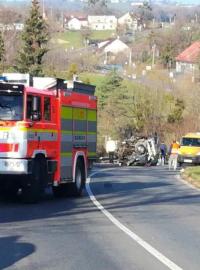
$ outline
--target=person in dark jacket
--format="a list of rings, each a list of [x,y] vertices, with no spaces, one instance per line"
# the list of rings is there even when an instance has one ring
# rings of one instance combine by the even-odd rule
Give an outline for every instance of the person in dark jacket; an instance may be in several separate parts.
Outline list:
[[[166,162],[167,147],[166,144],[162,143],[161,143],[160,147],[160,151],[161,165],[163,166]]]

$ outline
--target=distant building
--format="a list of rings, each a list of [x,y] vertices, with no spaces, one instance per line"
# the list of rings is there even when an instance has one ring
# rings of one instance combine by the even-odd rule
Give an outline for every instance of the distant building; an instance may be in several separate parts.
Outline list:
[[[114,40],[109,40],[101,42],[98,45],[98,52],[103,56],[104,60],[104,64],[108,64],[107,63],[116,59],[117,55],[122,54],[127,56],[127,59],[130,55],[131,51],[129,47],[123,42],[119,39],[112,39]]]
[[[144,3],[142,2],[133,2],[132,1],[131,6],[135,7],[139,7],[144,6]]]
[[[22,23],[13,23],[9,24],[0,24],[0,30],[3,31],[23,31],[24,27],[24,24]]]
[[[117,18],[114,16],[105,16],[107,15],[99,16],[90,16],[89,14],[88,19],[88,27],[92,30],[116,30],[117,26]]]
[[[187,73],[189,72],[194,74],[195,72],[198,68],[198,64],[200,61],[200,41],[196,41],[198,42],[195,42],[187,48],[176,57],[176,71],[180,73]]]
[[[83,18],[71,18],[67,23],[67,28],[70,30],[81,30],[83,28],[88,27],[88,23],[87,19]]]
[[[98,48],[105,52],[105,53],[109,53],[116,54],[126,51],[130,51],[130,48],[123,42],[119,39],[115,39],[113,40],[109,40],[101,42],[98,44]]]
[[[125,14],[119,18],[118,19],[118,24],[121,25],[125,25],[130,29],[134,30],[134,31],[138,30],[139,25],[139,21],[136,17],[135,19],[130,12],[129,12]]]

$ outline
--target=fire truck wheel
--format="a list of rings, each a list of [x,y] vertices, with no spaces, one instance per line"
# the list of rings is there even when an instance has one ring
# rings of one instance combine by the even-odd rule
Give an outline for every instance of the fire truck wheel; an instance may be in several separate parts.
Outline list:
[[[30,178],[28,179],[26,179],[22,187],[22,197],[24,202],[27,203],[34,203],[38,202],[41,198],[44,192],[44,187],[45,187],[44,183],[46,175],[46,160],[43,158],[38,158],[34,160],[33,167],[33,171],[31,176],[27,176]]]
[[[61,186],[56,187],[52,187],[52,190],[55,197],[57,198],[72,197],[70,196],[80,197],[82,194],[85,183],[85,175],[84,166],[82,162],[80,161],[78,161],[76,167],[75,178],[75,182],[73,183],[62,184]]]
[[[75,178],[75,182],[72,184],[71,189],[72,192],[71,192],[73,196],[81,196],[82,194],[85,183],[85,179],[84,164],[80,161],[78,161],[76,167]]]

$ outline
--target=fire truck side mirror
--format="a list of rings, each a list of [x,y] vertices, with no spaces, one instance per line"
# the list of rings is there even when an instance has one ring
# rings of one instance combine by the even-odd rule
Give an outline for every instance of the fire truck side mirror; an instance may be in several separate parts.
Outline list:
[[[41,115],[40,112],[36,111],[32,111],[31,116],[31,120],[34,121],[39,121],[41,119]]]

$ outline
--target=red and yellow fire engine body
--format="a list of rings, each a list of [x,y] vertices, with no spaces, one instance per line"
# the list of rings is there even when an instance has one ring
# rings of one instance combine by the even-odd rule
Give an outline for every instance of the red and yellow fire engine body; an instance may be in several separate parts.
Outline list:
[[[68,182],[76,184],[77,166],[79,166],[81,181],[85,181],[89,164],[96,156],[97,120],[97,101],[92,88],[82,84],[76,84],[76,88],[68,89],[57,88],[49,89],[37,89],[33,87],[27,87],[20,85],[4,83],[0,83],[0,176],[0,184],[6,182],[7,176],[12,178],[17,175],[19,180],[14,180],[18,188],[23,187],[28,181],[30,186],[29,176],[34,175],[36,171],[40,171],[41,176],[36,175],[32,181],[33,187],[39,176],[41,182],[57,187]],[[19,175],[23,176],[22,184]]]

